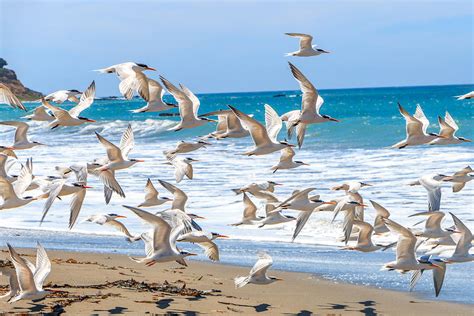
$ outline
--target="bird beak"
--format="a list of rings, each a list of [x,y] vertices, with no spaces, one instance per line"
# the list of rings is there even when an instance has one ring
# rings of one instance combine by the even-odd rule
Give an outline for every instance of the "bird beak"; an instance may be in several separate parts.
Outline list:
[[[284,184],[278,183],[274,183],[275,186],[281,186]]]
[[[324,202],[321,204],[335,205],[338,203],[334,201],[330,201],[328,202]]]
[[[15,150],[15,148],[13,147],[3,147],[3,149],[10,150]]]
[[[302,163],[302,165],[309,166],[311,165],[307,163]]]
[[[464,142],[472,142],[472,140],[468,139],[463,139]]]
[[[201,160],[196,159],[192,159],[193,162],[197,162]]]
[[[437,136],[438,138],[442,138],[446,139],[447,137],[446,136],[438,135]]]
[[[197,215],[193,215],[196,217],[194,218],[203,219],[203,220],[207,218]]]
[[[156,71],[156,69],[151,67],[146,67],[147,70]]]
[[[340,122],[340,120],[333,118],[331,118],[330,121],[339,122]]]
[[[296,147],[296,146],[292,144],[288,144],[289,147]]]
[[[87,122],[97,122],[94,120],[90,119],[86,119]]]
[[[364,204],[361,203],[360,206],[366,207],[370,207],[368,205]]]
[[[144,160],[136,159],[137,162],[146,162]]]
[[[433,265],[433,266],[439,268],[440,269],[444,268],[442,266],[432,263],[430,264]]]
[[[283,279],[279,278],[273,278],[277,281],[283,281]]]
[[[197,256],[197,254],[193,253],[189,253],[188,256]]]
[[[115,217],[117,218],[128,218],[125,216],[119,215],[117,216]]]
[[[363,186],[373,186],[373,185],[366,183],[362,183]]]
[[[93,188],[92,186],[83,185],[82,187],[86,189]]]
[[[231,238],[229,236],[218,234],[217,237],[220,238]]]

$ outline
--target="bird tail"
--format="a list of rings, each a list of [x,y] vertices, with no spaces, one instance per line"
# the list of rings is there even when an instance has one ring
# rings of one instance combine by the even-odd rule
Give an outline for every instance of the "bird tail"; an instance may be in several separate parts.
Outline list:
[[[114,72],[112,71],[107,68],[102,68],[104,69],[97,69],[92,71],[94,71],[102,73],[110,73]]]
[[[283,56],[287,57],[290,56],[295,56],[293,54],[295,53],[287,53]]]
[[[234,279],[234,283],[236,288],[241,288],[247,284],[248,284],[249,281],[249,277],[248,276],[244,277],[240,276],[241,277],[235,277]]]

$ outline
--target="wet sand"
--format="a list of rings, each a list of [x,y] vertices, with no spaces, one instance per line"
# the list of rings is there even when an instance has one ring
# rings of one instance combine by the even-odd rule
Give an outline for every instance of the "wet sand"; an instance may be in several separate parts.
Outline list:
[[[347,284],[339,284],[307,274],[271,270],[271,274],[285,280],[266,286],[249,285],[240,289],[234,289],[233,276],[248,274],[249,268],[191,261],[186,269],[175,263],[159,264],[149,267],[133,262],[126,256],[103,254],[48,251],[52,266],[52,272],[46,280],[45,288],[58,291],[39,302],[22,301],[11,304],[0,302],[0,311],[11,313],[59,313],[64,312],[71,315],[146,314],[184,313],[188,315],[199,314],[261,314],[338,315],[474,315],[473,306],[445,302],[420,299],[408,293],[399,292]],[[7,290],[7,279],[0,276],[0,291],[3,295]],[[25,249],[17,249],[22,254],[33,255],[35,250]],[[8,253],[2,248],[0,260],[8,260]]]

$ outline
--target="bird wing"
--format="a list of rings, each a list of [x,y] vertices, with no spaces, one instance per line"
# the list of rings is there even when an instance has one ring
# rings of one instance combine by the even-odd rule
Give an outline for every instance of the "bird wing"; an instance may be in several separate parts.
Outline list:
[[[389,218],[390,217],[390,213],[386,208],[374,201],[370,200],[369,200],[376,211],[377,216],[380,216],[385,218]]]
[[[234,113],[239,119],[244,127],[246,127],[249,131],[255,144],[258,147],[273,143],[270,138],[265,127],[259,122],[253,118],[246,114],[229,105],[229,106]]]
[[[101,144],[106,148],[106,150],[109,161],[117,161],[123,160],[123,156],[121,151],[120,148],[115,145],[106,139],[96,132],[95,133],[96,135]]]
[[[13,185],[15,192],[18,197],[21,197],[30,185],[33,179],[32,170],[32,158],[28,158],[26,164],[22,165],[21,169],[20,174],[17,179],[14,183]]]
[[[29,126],[27,123],[16,121],[2,121],[4,122],[0,122],[0,124],[4,125],[13,126],[16,128],[15,137],[15,142],[27,141],[27,133]]]
[[[162,97],[163,97],[165,91],[164,90],[160,83],[152,79],[148,78],[149,99],[149,102],[160,100],[162,101]]]
[[[149,86],[148,79],[145,74],[140,71],[134,71],[133,75],[131,75],[122,80],[119,85],[119,89],[122,95],[128,100],[132,99],[135,90],[147,103],[150,99]]]
[[[303,74],[298,68],[291,63],[289,63],[291,71],[294,77],[298,81],[301,90],[303,94],[302,99],[302,104],[301,115],[306,114],[314,116],[319,115],[319,109],[322,105],[322,101],[318,101],[321,102],[317,108],[317,101],[319,97],[319,94],[317,90],[313,85]]]
[[[170,94],[172,94],[178,103],[179,110],[182,121],[186,119],[186,118],[195,117],[193,104],[192,100],[188,96],[188,95],[179,89],[166,79],[164,77],[160,76],[162,82]]]
[[[367,245],[372,245],[371,237],[374,229],[373,228],[370,224],[363,221],[358,220],[354,220],[353,222],[353,226],[359,227],[359,231],[357,243],[358,246]]]
[[[453,255],[464,256],[468,255],[469,251],[472,246],[473,235],[472,233],[466,225],[457,217],[452,213],[450,212],[457,230],[461,233],[461,237],[458,241],[454,252]]]
[[[104,223],[105,224],[114,227],[114,228],[122,233],[128,237],[133,237],[123,223],[119,221],[115,220],[110,220]]]
[[[51,183],[50,188],[48,193],[48,197],[45,204],[43,208],[43,212],[42,217],[40,221],[40,226],[52,205],[58,196],[67,180],[63,179],[60,179],[55,181]]]
[[[414,117],[415,118],[419,120],[422,124],[422,127],[423,133],[426,133],[427,129],[429,125],[429,122],[424,113],[421,107],[421,106],[418,105],[415,112]]]
[[[288,161],[292,161],[292,160],[295,155],[295,151],[290,147],[285,147],[285,148],[281,150],[280,162]]]
[[[406,130],[407,136],[422,135],[423,133],[423,123],[418,119],[411,115],[398,103],[398,107],[401,114],[405,119],[406,123]]]
[[[38,242],[37,244],[37,248],[36,267],[33,275],[35,284],[37,288],[37,289],[42,290],[44,282],[47,277],[51,271],[51,263],[46,251],[42,245]]]
[[[95,82],[96,81],[92,81],[92,82],[86,90],[81,96],[79,103],[74,107],[67,112],[73,117],[78,117],[82,111],[83,111],[91,106],[94,101],[96,91]]]
[[[453,136],[455,132],[455,129],[451,126],[440,116],[438,116],[438,121],[440,128],[440,130],[439,135],[448,138],[454,137]]]
[[[257,208],[256,206],[248,196],[245,191],[244,193],[243,191],[243,201],[244,207],[243,216],[244,218],[255,219],[256,217]]]
[[[300,40],[300,50],[309,49],[313,48],[312,47],[312,41],[313,37],[310,35],[301,33],[285,33],[286,35],[294,37],[298,37]]]
[[[175,155],[173,155],[167,154],[166,156],[167,160],[171,163],[174,168],[175,172],[175,179],[177,183],[181,182],[183,179],[186,174],[187,176],[189,172],[188,169],[188,164],[185,162],[179,157]],[[192,175],[192,170],[191,172],[191,177]]]
[[[464,182],[460,183],[454,183],[452,188],[454,193],[458,192],[462,190],[464,188],[465,184]]]
[[[15,268],[20,289],[23,292],[34,292],[37,290],[34,278],[33,273],[24,259],[15,251],[11,245],[7,243],[7,246],[10,254],[11,260]]]
[[[251,276],[256,276],[256,277],[260,276],[265,277],[267,271],[271,266],[273,263],[272,257],[266,253],[262,252],[258,254],[258,259],[257,261],[251,270],[249,274]]]
[[[42,105],[51,111],[54,116],[57,120],[64,120],[71,119],[71,116],[69,112],[65,110],[60,108],[53,105],[48,102],[43,98],[42,101]]]
[[[277,142],[277,137],[282,127],[282,121],[280,117],[277,113],[270,105],[266,104],[264,105],[265,109],[265,122],[267,133],[269,137],[273,142]]]
[[[12,185],[8,180],[3,177],[0,177],[0,196],[5,200],[9,199],[15,196],[16,196],[16,194]]]
[[[439,181],[434,180],[432,176],[424,176],[419,179],[420,184],[427,190],[428,196],[428,209],[431,211],[436,211],[440,210],[441,196],[442,195],[440,183]]]
[[[468,166],[463,169],[455,173],[454,174],[453,176],[455,177],[464,176],[474,171],[473,170],[470,166]]]
[[[133,207],[124,205],[127,208],[133,212],[144,221],[148,224],[153,226],[153,241],[154,249],[156,250],[162,247],[170,244],[170,240],[171,226],[165,220],[160,217],[138,208]]]
[[[191,101],[193,106],[193,112],[196,117],[197,117],[198,113],[198,110],[200,106],[200,102],[196,95],[192,92],[186,87],[184,85],[180,84],[180,87],[182,91],[186,94]]]
[[[396,250],[396,260],[398,261],[402,260],[403,261],[407,261],[416,262],[415,252],[416,238],[411,231],[397,223],[389,219],[383,219],[388,228],[392,231],[399,234],[399,237]]]
[[[307,126],[307,124],[301,123],[300,123],[296,126],[297,134],[297,141],[300,149],[303,143]]]
[[[70,205],[69,229],[72,229],[79,215],[79,213],[82,207],[86,193],[87,190],[84,188],[74,194],[71,200]]]
[[[298,216],[297,216],[295,229],[293,233],[292,240],[293,241],[294,241],[301,231],[306,223],[309,219],[313,212],[311,211],[306,211],[302,212],[299,212]]]
[[[125,194],[123,190],[118,182],[115,177],[115,172],[110,170],[105,170],[107,171],[102,171],[98,174],[99,178],[104,185],[106,187],[118,194],[122,197],[125,197]],[[106,201],[107,199],[107,194],[108,194],[104,189],[104,194],[106,194]]]
[[[86,184],[87,182],[87,168],[86,166],[72,165],[74,166],[70,166],[70,168],[75,174],[77,182],[82,184]]]
[[[210,260],[215,261],[219,261],[219,252],[218,247],[214,242],[210,241],[205,241],[207,242],[203,242],[197,243],[199,246],[205,250],[205,254]]]
[[[13,93],[7,86],[1,83],[0,84],[0,103],[5,103],[13,107],[14,108],[18,108],[26,111],[26,109],[22,103]]]
[[[159,194],[155,187],[154,186],[151,180],[148,177],[147,183],[145,187],[145,200],[148,200],[157,198]]]
[[[186,203],[188,199],[188,196],[181,190],[175,186],[165,181],[159,179],[159,183],[167,190],[172,194],[174,198],[172,204],[171,208],[174,209],[178,209],[184,211],[184,208]]]
[[[130,124],[129,124],[127,128],[124,132],[121,138],[120,145],[119,147],[124,158],[128,158],[128,156],[131,150],[133,150],[135,144],[134,139],[134,135],[133,130]]]

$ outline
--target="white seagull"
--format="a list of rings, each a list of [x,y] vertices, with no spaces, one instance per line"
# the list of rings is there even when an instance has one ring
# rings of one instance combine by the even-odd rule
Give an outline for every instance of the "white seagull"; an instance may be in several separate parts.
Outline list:
[[[44,189],[48,190],[44,196],[48,197],[43,209],[43,213],[40,223],[40,226],[52,205],[57,198],[69,195],[73,195],[70,202],[70,208],[69,229],[72,229],[78,217],[86,195],[87,189],[92,187],[87,185],[87,166],[71,166],[70,169],[76,174],[76,181],[70,184],[66,183],[66,179],[60,179],[54,180]]]
[[[142,113],[147,112],[147,113],[164,111],[172,109],[177,108],[177,105],[165,102],[163,98],[165,91],[161,85],[156,81],[147,77],[148,84],[149,96],[147,103],[144,107],[131,111],[134,113]]]
[[[240,288],[248,284],[265,285],[270,284],[276,281],[282,281],[282,279],[275,277],[267,276],[267,270],[272,266],[273,262],[272,258],[267,254],[262,252],[258,254],[258,259],[257,261],[251,270],[248,276],[239,276],[234,279],[235,287]]]
[[[254,149],[243,154],[248,156],[257,155],[265,155],[289,147],[294,147],[294,146],[285,141],[277,141],[278,134],[282,126],[282,122],[278,115],[270,105],[265,104],[265,126],[253,118],[246,114],[229,105],[229,107],[240,120],[243,126],[247,128],[250,133],[255,145]]]
[[[123,205],[133,212],[144,221],[148,224],[152,226],[152,230],[149,234],[151,237],[151,243],[145,242],[147,246],[146,249],[146,257],[142,258],[135,258],[131,257],[132,260],[139,263],[144,263],[148,266],[151,266],[158,262],[167,262],[179,260],[180,261],[189,256],[197,255],[195,254],[178,250],[176,246],[176,241],[178,237],[184,229],[184,225],[181,224],[173,228],[169,223],[159,216],[157,216],[143,210],[137,208]]]
[[[36,107],[33,111],[33,113],[22,117],[28,120],[37,121],[43,121],[50,122],[56,119],[55,118],[55,117],[47,112],[45,107],[41,105],[41,106]]]
[[[444,136],[433,133],[427,133],[427,129],[429,125],[429,122],[424,113],[419,105],[417,107],[414,116],[410,115],[398,102],[398,107],[401,114],[404,118],[406,122],[406,139],[397,143],[391,146],[394,148],[401,149],[409,146],[413,146],[427,144],[434,140],[438,138],[444,138]]]
[[[157,70],[145,64],[132,62],[124,62],[126,63],[117,64],[106,68],[95,70],[101,73],[116,73],[120,80],[119,89],[122,95],[129,101],[132,97],[136,91],[145,101],[149,102],[150,100],[149,80],[143,73],[143,71],[148,70],[156,71]]]
[[[286,56],[293,56],[304,57],[317,56],[324,53],[329,53],[329,52],[322,49],[318,49],[316,45],[312,45],[312,41],[313,37],[311,35],[300,33],[284,33],[287,35],[292,37],[296,37],[300,39],[300,47],[298,51],[287,53]]]
[[[59,104],[61,104],[66,101],[70,101],[75,103],[79,103],[79,99],[75,96],[82,93],[81,92],[77,90],[73,89],[71,90],[60,90],[47,95],[47,96],[43,98],[47,101],[53,102]]]
[[[275,202],[270,202],[265,205],[265,210],[266,214],[265,218],[264,218],[257,222],[259,228],[261,228],[268,225],[276,225],[285,223],[290,222],[296,220],[296,218],[292,216],[285,215],[281,213],[281,208],[277,208],[274,203]]]
[[[164,204],[164,203],[173,201],[173,200],[167,197],[159,197],[159,193],[154,186],[151,180],[148,178],[145,188],[145,200],[137,206],[140,207],[147,207],[158,206]]]
[[[78,104],[68,111],[52,105],[43,99],[42,102],[43,106],[47,108],[51,111],[55,118],[49,125],[50,129],[54,129],[60,126],[76,126],[81,125],[88,122],[95,122],[94,120],[90,119],[80,116],[80,113],[90,107],[94,101],[96,89],[94,80],[82,95]]]
[[[171,155],[167,154],[165,159],[169,160],[167,164],[171,164],[174,168],[175,172],[175,179],[177,183],[181,182],[185,175],[188,179],[192,180],[193,178],[193,168],[191,163],[193,162],[200,161],[195,159],[187,157],[185,158],[180,157],[176,155]]]
[[[256,183],[252,183],[248,185],[242,187],[238,189],[231,189],[234,193],[239,194],[244,192],[248,192],[255,196],[257,193],[262,192],[268,192],[272,193],[275,191],[275,187],[277,186],[281,186],[282,184],[272,181],[265,181],[267,182]]]
[[[0,206],[0,210],[10,209],[20,207],[28,204],[36,200],[36,197],[28,196],[23,197],[23,195],[26,190],[30,185],[33,178],[32,171],[32,163],[31,158],[27,160],[27,164],[22,166],[20,174],[14,184],[12,184],[6,179],[0,176],[0,196],[3,200],[3,202]]]
[[[455,136],[456,132],[459,128],[457,124],[448,112],[446,111],[444,120],[441,116],[438,116],[438,121],[440,126],[440,130],[439,134],[443,138],[437,138],[430,142],[429,145],[442,145],[457,144],[467,142],[471,142],[471,140],[461,137]]]
[[[169,130],[178,131],[182,129],[187,129],[201,126],[213,120],[208,119],[203,117],[198,117],[198,112],[200,104],[199,100],[189,89],[184,86],[180,84],[180,89],[179,89],[166,79],[160,75],[160,78],[166,88],[170,94],[172,94],[178,103],[180,117],[181,119],[179,123],[174,127]]]
[[[201,231],[194,231],[193,231],[180,235],[177,241],[180,242],[186,242],[195,243],[199,246],[204,249],[206,256],[212,261],[219,261],[219,252],[218,247],[214,240],[218,238],[228,238],[228,236],[212,232],[213,233],[208,233]]]
[[[167,150],[163,152],[166,155],[174,155],[178,154],[187,153],[197,150],[211,144],[203,140],[199,140],[196,142],[190,142],[180,141],[177,143],[175,148],[171,150]]]
[[[106,149],[108,158],[108,162],[96,170],[100,171],[105,171],[110,170],[115,171],[128,168],[134,165],[139,162],[144,162],[143,160],[135,159],[128,159],[128,155],[133,149],[135,144],[133,131],[130,123],[127,128],[124,132],[121,139],[119,148],[96,132],[95,134],[100,142]]]
[[[207,138],[212,137],[216,139],[233,138],[240,138],[245,137],[250,135],[248,130],[242,126],[240,119],[236,116],[232,110],[219,110],[217,111],[211,112],[200,115],[200,117],[214,116],[218,116],[218,122],[216,127],[216,131],[211,133],[206,136]]]
[[[14,108],[18,108],[23,110],[26,111],[26,109],[22,103],[9,88],[5,85],[1,83],[0,84],[0,103],[8,104],[9,105]]]
[[[426,175],[421,177],[417,180],[408,184],[411,186],[420,185],[424,187],[427,192],[428,196],[428,211],[439,211],[440,209],[442,191],[441,190],[441,181],[447,177],[438,173],[433,175]]]
[[[51,263],[44,248],[38,242],[37,247],[36,265],[34,265],[27,260],[19,256],[19,255],[11,245],[7,243],[8,248],[11,260],[15,268],[17,278],[20,290],[18,294],[10,299],[9,304],[21,300],[40,300],[47,296],[51,291],[47,291],[43,289],[44,282],[51,270]]]
[[[285,113],[281,119],[286,122],[288,134],[290,138],[296,126],[298,145],[301,149],[303,143],[307,125],[312,124],[330,122],[338,122],[340,121],[327,115],[320,114],[320,109],[324,102],[323,98],[319,94],[318,90],[313,85],[303,74],[300,70],[291,63],[289,63],[290,68],[294,77],[298,82],[303,93],[302,98],[301,110],[296,110]]]
[[[301,161],[293,161],[293,157],[295,156],[295,152],[291,147],[287,147],[281,150],[281,154],[279,162],[270,169],[274,171],[272,172],[274,173],[279,170],[292,169],[302,166],[308,166],[310,165]]]
[[[129,231],[124,224],[116,219],[122,218],[126,218],[126,216],[119,215],[114,213],[110,213],[108,214],[100,214],[92,215],[85,219],[84,222],[90,222],[95,223],[101,225],[107,225],[112,227],[117,230],[121,233],[126,237],[127,241],[134,241],[140,239],[135,236],[131,235]]]
[[[457,172],[452,176],[448,176],[443,178],[442,181],[454,183],[452,189],[454,193],[458,192],[462,190],[466,184],[468,182],[474,179],[474,170],[469,166],[468,166],[463,169]]]
[[[16,150],[23,150],[32,148],[37,146],[41,146],[45,144],[33,141],[34,142],[28,141],[27,133],[30,126],[26,123],[18,121],[2,121],[0,124],[2,125],[11,126],[16,128],[14,139],[14,144],[10,147],[6,147],[7,149]]]
[[[257,223],[257,222],[263,218],[256,217],[257,208],[256,206],[244,191],[243,194],[243,199],[244,209],[241,221],[237,223],[233,224],[231,224],[232,226],[249,225],[253,225]]]
[[[456,244],[456,247],[453,254],[450,257],[442,259],[447,263],[457,263],[474,261],[474,255],[469,253],[470,248],[471,250],[473,239],[473,234],[463,222],[457,217],[453,213],[449,213],[452,217],[455,224],[456,230],[460,235],[460,236]]]
[[[374,231],[373,226],[368,223],[357,220],[353,220],[353,225],[359,229],[357,243],[355,246],[346,246],[341,249],[348,250],[354,250],[364,252],[373,252],[381,249],[385,250],[389,247],[395,245],[395,243],[391,244],[388,246],[384,246],[376,244],[373,244],[372,239],[372,235]]]
[[[450,230],[445,230],[441,228],[441,222],[446,214],[439,211],[430,211],[428,212],[422,212],[413,214],[408,217],[422,216],[426,216],[428,217],[425,223],[424,231],[420,232],[415,232],[414,235],[418,237],[433,238],[441,238],[450,236],[454,232]]]
[[[418,240],[410,230],[389,219],[383,219],[389,229],[393,232],[399,234],[399,236],[396,248],[396,260],[385,264],[382,269],[390,271],[396,270],[401,273],[406,273],[415,270],[433,270],[433,279],[435,288],[436,296],[438,296],[443,283],[446,269],[446,265],[442,262],[438,262],[434,260],[430,260],[429,256],[424,256],[419,259],[416,258],[415,251],[415,247]],[[413,279],[411,287],[412,289],[414,285]]]
[[[472,91],[463,95],[457,96],[456,95],[457,100],[473,99],[474,97],[474,91]]]
[[[173,194],[173,197],[171,209],[177,209],[182,211],[185,212],[185,208],[188,197],[183,191],[170,183],[163,180],[159,180],[159,183],[167,190],[172,194]]]

